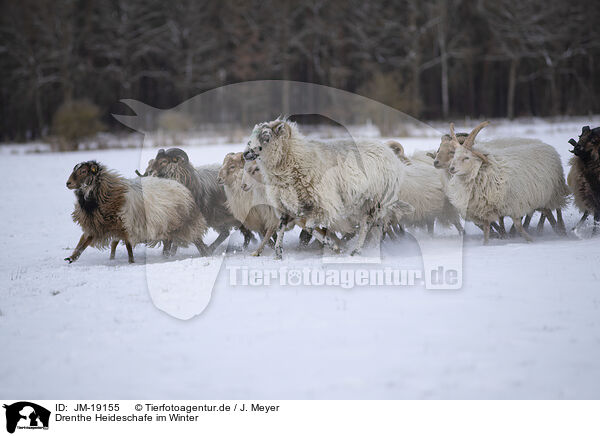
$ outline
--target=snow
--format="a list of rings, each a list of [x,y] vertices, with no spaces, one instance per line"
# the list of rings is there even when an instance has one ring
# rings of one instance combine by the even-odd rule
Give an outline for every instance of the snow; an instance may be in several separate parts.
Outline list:
[[[334,398],[598,398],[600,394],[600,239],[570,235],[566,238],[556,237],[547,224],[544,234],[528,245],[520,237],[483,246],[481,232],[468,223],[462,259],[462,288],[458,290],[431,290],[421,286],[354,286],[349,289],[333,286],[232,286],[229,273],[236,268],[278,270],[282,268],[341,269],[392,267],[419,270],[424,266],[414,237],[382,244],[382,265],[325,264],[318,249],[299,250],[296,233],[286,234],[284,261],[274,261],[269,247],[259,259],[241,250],[241,236],[233,234],[227,254],[200,259],[191,248],[180,250],[175,259],[163,260],[160,248],[135,247],[136,264],[128,265],[125,247],[119,246],[116,259],[110,262],[107,251],[87,249],[75,264],[63,262],[79,239],[80,230],[70,219],[74,196],[64,185],[75,163],[94,158],[131,177],[157,151],[153,149],[88,150],[74,153],[20,153],[3,146],[0,150],[0,171],[3,189],[0,193],[0,248],[4,254],[0,269],[0,397],[5,398]],[[568,139],[578,135],[583,124],[600,125],[600,117],[588,119],[504,121],[482,131],[482,138],[505,135],[537,137],[556,147],[568,171]],[[242,144],[199,145],[205,140],[185,148],[195,164],[221,162],[227,152],[241,150]],[[408,151],[438,148],[435,138],[397,138]],[[564,212],[567,228],[572,228],[581,215],[572,206]],[[452,229],[437,229],[439,244],[452,242]],[[196,286],[212,289],[212,295],[193,291]],[[194,316],[209,299],[208,306],[200,315]],[[416,231],[417,240],[426,241],[426,236]]]

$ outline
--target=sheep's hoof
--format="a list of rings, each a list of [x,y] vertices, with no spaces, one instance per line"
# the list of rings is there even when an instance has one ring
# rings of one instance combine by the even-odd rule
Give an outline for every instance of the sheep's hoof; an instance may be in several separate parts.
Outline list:
[[[69,264],[73,263],[75,259],[71,259],[71,257],[68,257],[63,260],[70,262],[69,263]]]
[[[349,254],[352,256],[358,255],[360,254],[360,250],[356,249],[355,249]]]
[[[257,251],[255,251],[251,253],[251,256],[257,257],[260,256],[261,253]]]
[[[132,264],[136,262],[132,259],[129,259],[129,263]]]

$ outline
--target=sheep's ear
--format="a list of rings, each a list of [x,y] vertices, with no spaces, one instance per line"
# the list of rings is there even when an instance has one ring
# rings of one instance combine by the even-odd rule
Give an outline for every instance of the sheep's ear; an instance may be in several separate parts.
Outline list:
[[[163,155],[165,154],[165,150],[161,148],[161,150],[160,148],[157,154],[157,156]]]
[[[275,134],[279,137],[289,137],[291,133],[291,129],[289,125],[285,121],[281,121],[275,126],[273,130]]]
[[[588,126],[584,126],[582,129],[582,134],[587,132],[590,131],[590,127]]]
[[[431,158],[434,159],[436,158],[436,155],[435,154],[431,152],[427,152],[426,155]]]

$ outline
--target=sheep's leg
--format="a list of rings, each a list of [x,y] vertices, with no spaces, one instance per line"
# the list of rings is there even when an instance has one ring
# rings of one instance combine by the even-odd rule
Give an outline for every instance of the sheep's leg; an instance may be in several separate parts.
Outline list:
[[[600,211],[596,211],[594,214],[594,222],[593,226],[592,235],[594,236],[597,234],[600,227]]]
[[[252,253],[252,256],[260,256],[260,255],[264,249],[266,243],[270,241],[272,236],[275,232],[275,228],[271,226],[266,232],[262,239],[260,244],[256,250]]]
[[[134,263],[134,259],[133,252],[132,243],[127,240],[125,240],[125,243],[128,255],[128,259],[129,263]]]
[[[352,239],[353,239],[356,234],[351,232],[343,235],[342,240],[344,241],[348,241]]]
[[[209,247],[207,247],[205,243],[200,239],[200,240],[194,242],[195,245],[199,252],[202,257],[205,257],[209,255]]]
[[[454,219],[452,223],[458,232],[459,235],[461,236],[465,234],[465,232],[464,228],[461,223],[459,219]]]
[[[561,235],[566,235],[566,227],[563,218],[562,214],[562,210],[559,208],[557,208],[556,211],[558,230],[557,234],[558,233]]]
[[[547,209],[543,209],[543,212],[555,233],[559,233],[558,232],[556,225],[556,221],[553,215],[551,210]]]
[[[546,216],[544,212],[541,212],[540,218],[537,227],[537,232],[539,235],[543,234],[544,225],[546,218]]]
[[[171,255],[172,240],[164,240],[163,243],[163,253],[162,251],[163,256],[168,257]]]
[[[489,240],[491,227],[492,227],[490,222],[488,221],[483,223],[482,227],[484,235],[484,239],[483,243],[484,245],[488,245],[489,244]]]
[[[523,222],[523,228],[527,231],[529,228],[530,223],[532,218],[532,214],[527,214]]]
[[[393,227],[392,225],[388,225],[384,233],[384,235],[390,238],[390,240],[394,241],[397,240],[398,237],[394,231]]]
[[[170,250],[170,256],[175,256],[177,252],[178,248],[177,244],[172,243]]]
[[[212,254],[217,247],[229,236],[230,232],[229,230],[224,230],[219,233],[219,234],[215,241],[208,247],[208,254]]]
[[[364,244],[366,236],[371,226],[371,220],[369,215],[365,215],[362,220],[360,225],[358,237],[356,247],[352,250],[351,255],[352,256],[359,254]]]
[[[488,227],[490,226],[499,234],[497,235],[502,235],[502,231],[500,227],[496,222],[492,221],[490,222],[488,222]]]
[[[494,229],[492,222],[489,222],[488,225],[489,230],[488,230],[490,238],[491,237],[496,237],[497,233]],[[484,225],[484,224],[473,223],[483,232],[485,232]]]
[[[428,220],[426,224],[427,226],[427,231],[430,237],[434,235],[434,220]]]
[[[331,248],[334,252],[339,253],[341,250],[338,244],[342,242],[335,236],[332,233],[325,230],[317,227],[318,228],[313,229],[313,236],[321,243],[325,246]]]
[[[504,218],[503,216],[500,216],[498,220],[498,224],[499,234],[501,237],[505,237],[506,235],[506,231],[505,227]]]
[[[302,229],[300,234],[299,237],[300,247],[307,247],[313,235],[313,231],[309,229]]]
[[[118,239],[116,240],[111,241],[110,254],[109,260],[114,260],[117,246],[118,246],[119,241]]]
[[[243,225],[239,227],[240,232],[244,235],[243,249],[247,249],[248,246],[254,237],[251,231],[244,226]]]
[[[290,218],[288,215],[281,215],[280,222],[278,227],[276,244],[275,245],[275,260],[282,260],[282,247],[285,230]]]
[[[394,227],[394,231],[397,235],[401,237],[405,235],[405,231],[401,224],[396,224]]]
[[[589,211],[585,210],[580,220],[575,226],[572,230],[574,231],[581,227],[587,219],[589,215]]]
[[[533,240],[529,234],[523,229],[523,226],[521,222],[521,217],[511,217],[513,220],[515,226],[519,233],[529,242],[533,242]]]
[[[78,259],[83,251],[89,246],[93,239],[93,237],[91,236],[87,236],[83,234],[80,239],[77,245],[72,254],[68,257],[64,259],[70,263],[72,263]]]

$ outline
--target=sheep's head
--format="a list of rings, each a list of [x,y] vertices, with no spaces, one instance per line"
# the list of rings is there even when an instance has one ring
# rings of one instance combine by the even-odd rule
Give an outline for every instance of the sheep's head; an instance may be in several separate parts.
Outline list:
[[[174,178],[181,168],[185,168],[189,169],[191,166],[188,155],[181,148],[171,148],[167,150],[160,149],[155,158],[149,161],[146,171],[142,176],[151,176],[167,178]]]
[[[245,191],[249,191],[254,188],[257,184],[263,184],[264,182],[260,169],[256,160],[245,163],[243,173],[242,179],[241,184],[242,182],[241,188]]]
[[[573,139],[568,140],[573,147],[572,153],[579,157],[584,161],[600,161],[600,127],[591,130],[589,126],[584,126],[577,142]]]
[[[222,165],[219,171],[217,180],[219,184],[224,184],[231,185],[236,182],[244,166],[243,152],[239,152],[237,153],[228,153],[225,157]]]
[[[433,163],[436,169],[447,169],[454,156],[457,146],[451,135],[446,134],[442,136],[440,145],[436,153],[428,153],[426,154],[434,159]],[[455,135],[459,145],[463,144],[468,136],[468,133],[459,132]]]
[[[252,132],[243,155],[246,161],[252,161],[257,159],[265,152],[273,154],[280,152],[284,141],[291,137],[293,128],[291,123],[284,119],[278,119],[273,121],[259,124],[255,126]]]
[[[455,146],[455,154],[449,165],[449,170],[452,174],[461,175],[471,174],[477,171],[483,164],[487,164],[489,162],[486,155],[478,151],[473,149],[474,142],[476,135],[490,122],[486,121],[477,126],[468,136],[461,145],[454,132],[454,125],[450,124],[451,138],[450,142]]]
[[[97,161],[89,161],[85,162],[82,162],[76,165],[66,183],[67,188],[72,190],[81,188],[92,184],[95,178],[102,171],[102,167]]]

